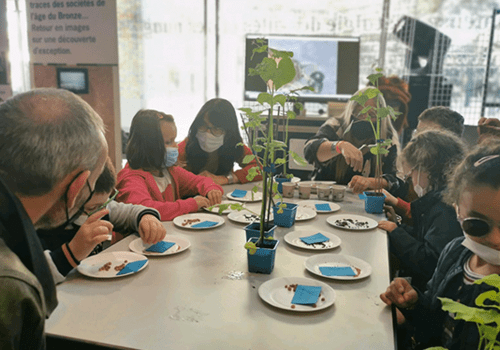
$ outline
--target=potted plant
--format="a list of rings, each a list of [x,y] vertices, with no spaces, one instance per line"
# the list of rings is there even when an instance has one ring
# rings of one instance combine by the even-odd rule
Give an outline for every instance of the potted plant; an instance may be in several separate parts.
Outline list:
[[[376,114],[376,122],[372,121],[370,115],[365,119],[370,122],[374,133],[375,141],[375,145],[370,147],[370,152],[375,155],[376,159],[375,171],[376,187],[375,191],[366,191],[359,197],[365,200],[365,210],[370,213],[383,213],[383,208],[385,196],[382,192],[382,157],[390,152],[388,149],[392,142],[392,139],[381,139],[381,122],[384,118],[391,117],[394,121],[400,113],[395,111],[391,106],[384,107],[380,105],[379,97],[384,95],[378,88],[378,79],[384,76],[381,69],[376,68],[376,73],[369,75],[368,79],[374,87],[359,93],[350,98],[359,104],[364,107],[359,114],[362,115],[367,113],[371,110],[374,110]],[[366,105],[368,101],[374,99],[376,102],[376,106]]]
[[[479,334],[479,338],[478,349],[498,349],[500,345],[496,338],[500,332],[500,309],[498,305],[498,300],[500,300],[500,277],[495,274],[474,281],[474,284],[478,284],[485,283],[498,289],[484,292],[477,297],[475,301],[477,308],[467,306],[447,298],[439,298],[442,303],[442,309],[455,314],[455,319],[460,319],[469,322],[476,322]],[[447,350],[442,347],[432,347],[427,350]]]
[[[262,202],[259,222],[253,225],[258,225],[260,232],[259,237],[249,239],[245,246],[248,252],[249,264],[249,272],[271,273],[274,262],[274,255],[279,241],[266,239],[273,228],[270,218],[271,209],[276,198],[280,200],[281,196],[278,191],[278,184],[273,180],[278,167],[282,167],[286,178],[292,177],[287,174],[285,165],[288,157],[291,157],[301,164],[307,163],[295,153],[288,150],[286,142],[288,135],[288,120],[295,118],[296,114],[293,110],[293,105],[302,110],[302,104],[296,103],[298,90],[311,89],[313,88],[305,87],[291,91],[288,95],[280,93],[279,89],[293,80],[296,74],[295,68],[292,60],[293,52],[276,50],[268,47],[263,38],[255,41],[256,47],[252,53],[267,53],[256,67],[249,70],[249,75],[262,77],[269,91],[258,94],[257,101],[262,107],[258,112],[248,108],[240,108],[248,118],[243,127],[251,138],[251,147],[254,153],[245,157],[242,163],[248,163],[256,158],[259,167],[253,167],[246,178],[251,181],[262,170]],[[274,129],[275,109],[279,110],[276,117],[281,116],[286,119],[285,136],[284,142],[276,139]],[[251,264],[264,256],[271,256],[266,260],[270,268],[264,268],[260,265],[255,267]],[[275,214],[282,214],[288,205],[281,201]],[[258,186],[254,186],[253,192],[258,191]],[[277,153],[281,153],[283,157],[277,157]],[[267,111],[267,116],[262,115]]]

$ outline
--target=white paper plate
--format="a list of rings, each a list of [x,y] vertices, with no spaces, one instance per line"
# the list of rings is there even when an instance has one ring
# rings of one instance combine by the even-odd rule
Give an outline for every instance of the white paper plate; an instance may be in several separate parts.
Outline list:
[[[317,280],[301,277],[280,277],[267,281],[260,286],[258,290],[259,296],[266,302],[271,305],[281,309],[298,312],[311,312],[324,309],[334,304],[336,297],[335,291],[327,284]],[[321,295],[315,307],[307,305],[295,305],[295,308],[292,308],[292,301],[294,294],[293,290],[291,291],[284,287],[292,284],[297,284],[311,286],[322,286]],[[321,301],[323,297],[325,300]]]
[[[312,256],[305,261],[305,268],[312,273],[325,278],[339,280],[354,280],[366,278],[372,273],[372,267],[368,263],[358,258],[352,256],[337,254],[320,254]],[[360,269],[360,274],[357,276],[325,276],[320,272],[319,267],[346,267],[348,266]]]
[[[204,210],[215,214],[219,214],[219,205],[215,205],[211,210],[207,207],[202,208],[204,209]],[[244,207],[245,205],[240,202],[227,200],[223,200],[222,199],[221,204],[239,204],[243,206]],[[222,214],[228,214],[237,210],[233,210],[229,207],[223,211],[222,210]]]
[[[284,236],[285,241],[290,245],[305,249],[312,250],[327,250],[332,249],[338,247],[341,243],[341,239],[333,233],[322,232],[315,230],[309,229],[307,230],[301,230],[293,231],[289,233]],[[303,242],[299,237],[307,237],[315,234],[319,232],[331,240],[326,242],[321,243],[317,243],[313,245],[309,245]]]
[[[253,198],[252,195],[252,191],[250,190],[249,189],[244,197],[234,197],[231,195],[232,191],[231,193],[227,193],[226,196],[228,199],[241,202],[255,202],[262,201],[262,192],[259,192],[253,193]]]
[[[335,181],[300,181],[301,184],[311,184],[311,193],[315,193],[317,192],[316,189],[317,186],[322,184],[327,185],[332,185],[336,183]],[[297,183],[297,187],[299,184],[300,183]]]
[[[201,213],[194,213],[190,214],[186,214],[175,218],[173,220],[174,225],[184,229],[199,230],[204,230],[211,229],[215,228],[225,223],[224,218],[218,215]],[[192,226],[200,223],[204,221],[213,221],[218,223],[214,226],[203,228],[192,227]],[[189,222],[193,220],[198,220],[195,222]]]
[[[315,210],[308,208],[300,206],[298,206],[297,209],[295,221],[303,221],[312,219],[317,216],[317,214]]]
[[[117,275],[118,271],[113,268],[122,264],[127,260],[127,263],[144,260],[148,260],[146,256],[130,252],[119,251],[115,252],[104,252],[87,258],[81,261],[77,268],[78,272],[89,277],[100,278],[117,278],[130,275],[136,272],[121,275]],[[99,271],[102,266],[111,261],[111,268],[107,271],[103,270]],[[146,262],[137,272],[141,271],[148,265],[149,261]]]
[[[248,224],[259,220],[259,216],[247,210],[243,210],[239,211],[234,211],[227,215],[228,219],[235,222],[244,224]],[[270,213],[270,220],[273,220],[273,213]]]
[[[318,213],[331,213],[339,210],[342,208],[338,204],[331,202],[319,200],[305,200],[297,202],[298,205],[305,208],[309,208],[317,212]],[[328,204],[330,208],[331,209],[326,211],[316,209],[316,204]]]
[[[191,244],[189,240],[177,236],[169,235],[164,238],[164,241],[169,242],[175,243],[175,245],[170,248],[163,253],[155,252],[149,252],[144,250],[148,249],[152,244],[147,244],[143,242],[141,238],[138,238],[129,243],[129,249],[134,252],[148,256],[163,256],[176,254],[181,252],[189,248]]]
[[[343,229],[356,231],[365,230],[370,230],[375,228],[378,226],[378,222],[373,219],[366,217],[358,215],[348,214],[338,214],[327,217],[327,222],[334,227]],[[362,226],[356,225],[356,223],[364,223]]]

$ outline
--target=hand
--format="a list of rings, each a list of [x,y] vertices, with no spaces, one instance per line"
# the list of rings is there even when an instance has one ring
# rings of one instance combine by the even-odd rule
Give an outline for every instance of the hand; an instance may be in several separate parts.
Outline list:
[[[210,206],[210,202],[208,198],[201,196],[197,195],[199,196],[195,196],[194,198],[198,206],[198,209],[202,209],[201,208]]]
[[[363,165],[363,156],[361,151],[350,143],[346,141],[342,141],[338,147],[341,151],[341,153],[345,159],[347,164],[351,166],[355,172],[361,172]]]
[[[391,206],[384,205],[384,209],[386,216],[388,220],[389,221],[397,224],[398,223],[397,216],[393,207]]]
[[[179,158],[175,165],[180,167],[182,168],[186,168],[187,165],[187,161],[185,160],[179,160]]]
[[[387,190],[383,189],[382,192],[386,197],[384,202],[394,207],[395,206],[399,203],[398,202],[397,198],[388,192]]]
[[[219,190],[212,190],[207,193],[207,196],[210,202],[210,205],[213,205],[220,204],[222,200],[222,192]]]
[[[500,137],[500,120],[493,118],[486,118],[482,117],[478,122],[478,135],[479,133],[478,143],[481,143],[491,137]]]
[[[226,176],[220,175],[215,175],[207,171],[204,171],[199,174],[200,176],[204,176],[212,179],[216,184],[220,185],[224,185],[228,184],[228,180]]]
[[[354,175],[348,185],[348,187],[351,188],[354,194],[359,194],[368,189],[373,189],[375,180],[374,178],[369,178],[358,175]]]
[[[151,244],[155,244],[163,240],[166,234],[166,230],[162,223],[158,220],[156,216],[150,214],[142,215],[139,225],[139,232],[140,236],[145,243]]]
[[[406,279],[400,278],[395,278],[385,292],[380,295],[382,301],[389,306],[393,304],[400,308],[409,308],[413,306],[417,303],[418,299],[418,294],[412,287]]]
[[[68,245],[76,259],[80,261],[86,258],[92,251],[96,245],[108,239],[113,230],[113,226],[109,221],[99,220],[104,216],[109,214],[109,210],[103,209],[90,216],[80,228]]]
[[[390,221],[385,221],[385,220],[379,222],[377,227],[386,231],[390,233],[391,232],[399,226],[395,223]]]

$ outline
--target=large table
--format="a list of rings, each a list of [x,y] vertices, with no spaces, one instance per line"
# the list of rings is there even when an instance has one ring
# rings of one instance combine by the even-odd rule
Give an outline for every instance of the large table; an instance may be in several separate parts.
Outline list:
[[[105,279],[92,279],[73,271],[65,282],[57,287],[59,305],[46,324],[46,332],[51,335],[111,346],[138,349],[381,349],[395,349],[392,312],[378,297],[389,285],[388,243],[386,233],[378,229],[357,232],[337,229],[325,222],[329,214],[318,214],[314,219],[295,223],[291,228],[276,228],[275,236],[279,240],[274,271],[269,275],[248,273],[246,251],[243,247],[245,240],[244,225],[231,222],[225,216],[225,224],[214,229],[194,231],[178,228],[171,222],[164,222],[168,235],[177,235],[188,239],[192,245],[187,251],[167,257],[151,258],[148,265],[143,271],[123,278]],[[306,228],[311,229],[311,234],[322,231],[336,234],[343,241],[340,247],[323,252],[350,255],[363,259],[373,267],[372,275],[362,280],[344,282],[319,277],[308,272],[304,267],[304,261],[311,256],[322,252],[304,250],[288,245],[283,238],[287,232]],[[321,280],[333,288],[337,296],[335,304],[327,309],[306,313],[282,310],[266,304],[258,295],[258,287],[271,278],[294,276]],[[366,214],[362,201],[348,191],[340,212],[363,215],[378,220],[383,219],[382,215]],[[131,235],[109,248],[109,251],[129,250],[127,245],[138,236]],[[252,185],[224,186],[226,194],[236,188],[250,189]],[[256,211],[261,206],[257,203],[245,204]],[[291,202],[299,201],[297,195]],[[313,193],[310,199],[317,199]]]

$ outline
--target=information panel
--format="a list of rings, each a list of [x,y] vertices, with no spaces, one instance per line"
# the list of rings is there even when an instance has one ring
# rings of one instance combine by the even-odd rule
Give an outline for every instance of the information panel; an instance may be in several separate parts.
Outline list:
[[[116,0],[81,0],[59,1],[27,0],[28,35],[31,63],[48,64],[118,64]]]

